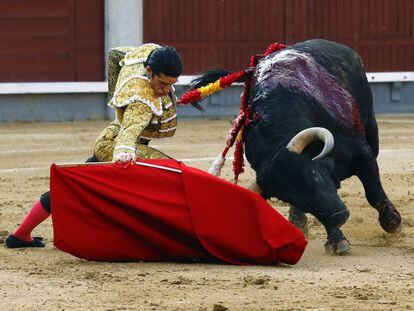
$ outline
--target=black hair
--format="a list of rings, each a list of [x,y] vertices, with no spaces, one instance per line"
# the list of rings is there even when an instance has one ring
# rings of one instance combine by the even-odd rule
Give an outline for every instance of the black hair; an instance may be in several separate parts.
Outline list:
[[[182,71],[182,65],[181,58],[175,48],[167,46],[162,46],[157,48],[151,52],[148,56],[146,61],[144,63],[144,67],[148,66],[151,68],[153,75],[157,75],[161,73],[167,76],[173,77],[177,77],[181,75]]]

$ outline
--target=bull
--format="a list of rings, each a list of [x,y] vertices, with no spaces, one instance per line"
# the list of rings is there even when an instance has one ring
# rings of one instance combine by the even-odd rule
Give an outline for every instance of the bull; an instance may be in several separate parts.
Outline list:
[[[349,243],[340,228],[346,221],[349,216],[349,211],[337,193],[341,181],[354,175],[362,182],[367,200],[378,212],[380,225],[388,234],[401,230],[401,216],[387,196],[381,183],[377,161],[379,150],[378,128],[373,109],[373,100],[361,58],[353,49],[337,43],[321,39],[314,39],[292,45],[284,49],[273,53],[260,60],[253,75],[248,102],[251,110],[251,114],[256,116],[244,130],[243,135],[247,160],[256,173],[256,188],[265,199],[275,197],[290,204],[289,220],[302,230],[306,230],[308,218],[305,213],[310,213],[322,223],[327,233],[326,250],[336,254],[346,254],[350,249]],[[195,81],[193,88],[200,87],[226,74],[225,71],[218,70],[206,73]]]

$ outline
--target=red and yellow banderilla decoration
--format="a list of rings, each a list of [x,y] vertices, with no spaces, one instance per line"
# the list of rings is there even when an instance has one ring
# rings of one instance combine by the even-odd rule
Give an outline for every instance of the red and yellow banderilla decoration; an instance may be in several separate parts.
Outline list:
[[[239,71],[235,72],[225,76],[212,83],[194,90],[188,92],[183,95],[179,100],[179,104],[186,104],[201,100],[208,96],[213,94],[226,88],[235,82],[243,78],[246,72],[244,69]]]
[[[225,76],[212,83],[186,93],[179,99],[178,104],[187,104],[199,101],[206,97],[224,89],[231,85],[233,83],[245,78],[243,94],[239,114],[235,120],[232,129],[228,132],[226,140],[226,146],[222,153],[218,156],[209,171],[212,175],[219,176],[224,165],[226,156],[230,148],[235,144],[234,159],[233,163],[234,181],[237,185],[239,175],[244,172],[244,158],[243,135],[243,130],[251,121],[251,108],[248,101],[251,83],[251,79],[258,61],[264,57],[270,54],[286,47],[286,45],[277,43],[272,43],[263,54],[258,54],[251,57],[249,68],[232,73]]]

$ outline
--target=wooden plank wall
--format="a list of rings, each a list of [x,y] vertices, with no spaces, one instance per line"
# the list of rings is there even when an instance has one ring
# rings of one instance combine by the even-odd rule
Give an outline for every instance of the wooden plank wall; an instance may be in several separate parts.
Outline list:
[[[266,48],[268,43],[275,40],[284,41],[284,17],[278,18],[278,12],[283,11],[284,0],[251,0],[247,1],[231,0],[144,0],[144,41],[161,43],[173,46],[181,53],[184,63],[185,73],[189,74],[198,72],[214,66],[224,66],[230,70],[236,70],[249,63],[249,56]],[[262,14],[263,10],[270,14]]]
[[[287,28],[286,39],[289,44],[315,37],[320,37],[337,41],[355,48],[362,57],[367,70],[375,72],[382,71],[414,71],[414,1],[410,0],[313,0],[288,0],[285,7]]]
[[[340,42],[355,48],[361,55],[368,71],[378,72],[385,71],[414,71],[414,0],[257,0],[240,1],[236,0],[144,0],[144,41],[171,45],[177,48],[183,57],[186,74],[194,74],[209,68],[220,67],[235,70],[246,67],[249,62],[250,55],[262,52],[269,43],[275,41],[291,44],[311,38],[320,37]]]
[[[0,0],[0,82],[21,82],[28,81],[32,82],[49,81],[99,81],[104,80],[104,20],[103,1],[99,0],[17,0]]]

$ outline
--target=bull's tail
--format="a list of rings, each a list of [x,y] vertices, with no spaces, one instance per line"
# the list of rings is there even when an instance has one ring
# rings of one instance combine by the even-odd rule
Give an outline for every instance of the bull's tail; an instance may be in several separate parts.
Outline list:
[[[195,103],[202,100],[206,97],[215,93],[229,86],[235,82],[240,82],[244,81],[246,73],[249,71],[247,70],[242,70],[232,73],[226,71],[221,69],[214,69],[216,70],[206,71],[203,75],[193,80],[191,86],[191,90],[186,93],[179,99],[179,103],[182,104]]]
[[[210,70],[205,72],[200,76],[192,80],[190,86],[191,86],[189,91],[192,91],[205,86],[216,81],[221,78],[231,73],[227,71],[222,69],[216,68],[218,69]],[[196,101],[191,103],[194,107],[201,111],[204,111],[203,107],[199,105],[199,103],[200,102]],[[204,98],[200,99],[203,100]]]
[[[214,82],[227,75],[231,73],[227,71],[219,68],[216,69],[212,70],[210,70],[205,72],[199,77],[191,81],[191,89],[189,90],[193,90],[199,88],[200,88]]]

